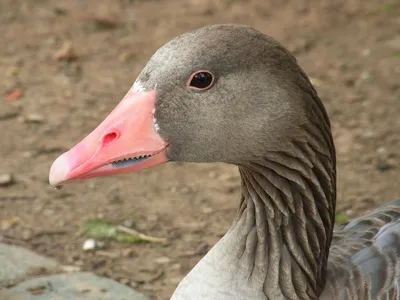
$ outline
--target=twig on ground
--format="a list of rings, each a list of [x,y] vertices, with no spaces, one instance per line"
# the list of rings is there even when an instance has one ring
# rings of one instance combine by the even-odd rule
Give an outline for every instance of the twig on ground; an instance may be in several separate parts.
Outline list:
[[[128,228],[124,226],[121,225],[117,227],[118,230],[124,232],[128,234],[134,235],[138,237],[143,240],[150,242],[161,243],[166,243],[167,241],[167,239],[165,238],[161,238],[149,236],[139,232],[136,230]]]

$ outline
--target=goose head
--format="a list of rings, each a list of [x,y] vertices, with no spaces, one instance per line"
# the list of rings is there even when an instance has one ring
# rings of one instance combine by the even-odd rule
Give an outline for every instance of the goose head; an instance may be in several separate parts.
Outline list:
[[[153,55],[121,102],[99,126],[72,149],[58,157],[51,167],[49,178],[50,183],[55,186],[82,179],[132,172],[171,161],[190,162],[224,162],[240,165],[264,157],[266,153],[290,149],[293,140],[301,141],[304,137],[304,126],[319,117],[325,118],[326,113],[310,82],[291,54],[275,40],[250,27],[239,25],[214,25],[195,30],[181,35],[164,45]]]

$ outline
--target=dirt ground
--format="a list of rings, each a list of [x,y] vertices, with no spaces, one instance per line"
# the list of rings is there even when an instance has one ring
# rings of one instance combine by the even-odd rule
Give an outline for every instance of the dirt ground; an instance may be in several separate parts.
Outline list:
[[[292,51],[315,84],[332,120],[338,158],[338,211],[351,218],[366,212],[370,209],[400,196],[400,1],[330,0],[292,0],[184,0],[166,1],[124,0],[49,1],[0,0],[0,225],[2,242],[17,244],[56,259],[66,265],[71,265],[116,279],[156,299],[169,299],[178,282],[221,236],[228,228],[237,207],[240,193],[239,180],[235,167],[221,164],[201,165],[172,163],[138,173],[109,178],[96,179],[67,187],[58,192],[48,185],[48,171],[53,160],[92,130],[122,98],[152,53],[165,42],[183,32],[211,23],[241,23],[250,25],[276,38]],[[147,235],[168,239],[166,243],[130,244],[106,240],[102,250],[86,252],[81,249],[88,236],[79,229],[88,218],[100,218],[117,225],[123,224]]]

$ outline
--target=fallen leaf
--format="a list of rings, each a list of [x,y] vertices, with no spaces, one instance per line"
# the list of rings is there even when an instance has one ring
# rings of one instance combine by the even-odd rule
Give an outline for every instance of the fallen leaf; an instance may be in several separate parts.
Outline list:
[[[6,217],[5,219],[1,220],[0,225],[1,230],[3,231],[7,230],[20,221],[20,218],[16,216],[12,216],[10,217]]]
[[[22,90],[18,88],[15,89],[6,95],[5,99],[8,101],[14,101],[19,99],[22,95]]]

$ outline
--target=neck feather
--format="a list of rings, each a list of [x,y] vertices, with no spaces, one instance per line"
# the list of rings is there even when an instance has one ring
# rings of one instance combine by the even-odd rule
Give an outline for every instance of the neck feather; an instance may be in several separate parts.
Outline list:
[[[336,191],[335,153],[328,123],[327,133],[310,123],[305,128],[306,138],[292,143],[286,151],[269,152],[262,158],[239,166],[242,182],[242,199],[238,214],[231,230],[237,230],[242,234],[245,245],[240,260],[251,273],[255,280],[263,284],[263,290],[268,299],[317,299],[324,288],[327,262],[334,224]]]

